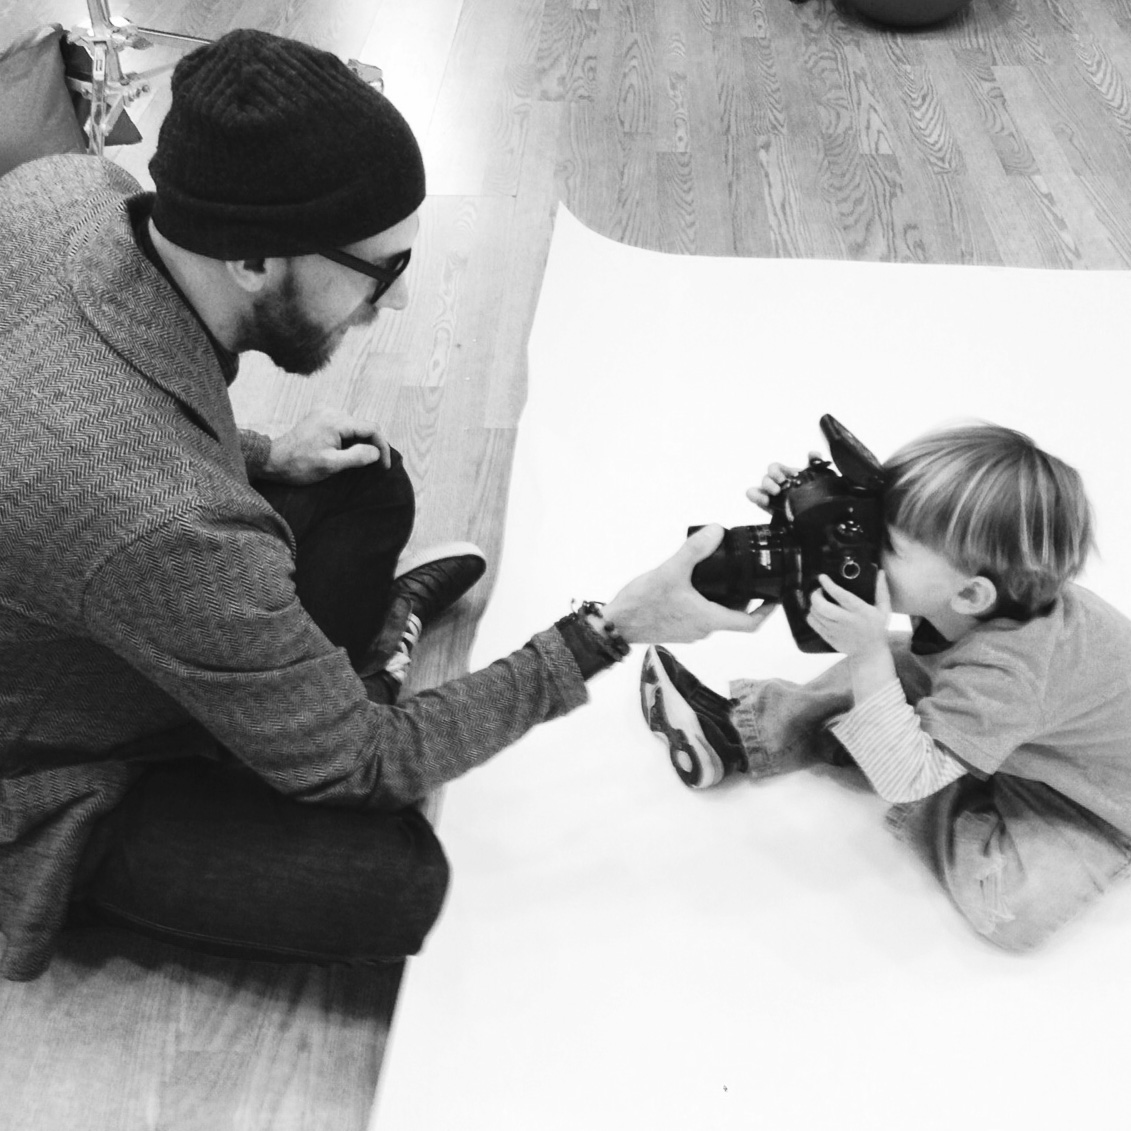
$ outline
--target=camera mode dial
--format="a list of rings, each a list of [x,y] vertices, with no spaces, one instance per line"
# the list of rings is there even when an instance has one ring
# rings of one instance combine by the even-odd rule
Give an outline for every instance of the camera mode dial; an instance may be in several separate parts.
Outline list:
[[[850,515],[832,526],[828,533],[828,551],[831,557],[839,557],[835,570],[842,581],[854,581],[861,577],[865,566],[856,553],[868,546],[865,530],[855,518]]]
[[[865,541],[865,533],[863,527],[854,519],[846,519],[837,524],[834,528],[834,542],[840,546],[856,546]]]

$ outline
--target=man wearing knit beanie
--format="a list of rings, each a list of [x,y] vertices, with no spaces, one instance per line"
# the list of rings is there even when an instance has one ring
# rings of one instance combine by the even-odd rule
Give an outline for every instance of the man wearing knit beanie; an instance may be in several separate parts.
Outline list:
[[[286,370],[307,375],[324,365],[348,328],[374,320],[380,307],[402,307],[406,296],[400,277],[419,226],[417,212],[426,195],[422,153],[409,127],[391,103],[332,55],[291,40],[252,30],[238,30],[184,58],[174,73],[171,102],[150,168],[156,186],[151,229],[158,252],[216,338],[233,351],[262,350]]]
[[[172,103],[151,165],[155,195],[107,160],[71,155],[34,160],[0,178],[0,530],[0,933],[0,977],[32,978],[46,967],[65,921],[112,923],[192,948],[280,961],[379,961],[415,953],[438,915],[448,879],[445,855],[417,803],[432,790],[486,760],[535,725],[586,701],[585,681],[626,654],[629,643],[696,639],[720,627],[751,631],[760,620],[707,603],[690,585],[691,569],[719,543],[721,527],[705,528],[664,564],[626,586],[603,608],[587,603],[499,662],[421,695],[398,698],[418,634],[477,580],[486,566],[477,548],[461,542],[403,561],[416,503],[403,463],[372,421],[326,409],[276,439],[237,429],[228,392],[242,351],[256,348],[295,373],[316,373],[347,331],[405,303],[404,281],[426,186],[419,147],[398,111],[333,56],[289,39],[241,29],[187,55],[174,71]]]

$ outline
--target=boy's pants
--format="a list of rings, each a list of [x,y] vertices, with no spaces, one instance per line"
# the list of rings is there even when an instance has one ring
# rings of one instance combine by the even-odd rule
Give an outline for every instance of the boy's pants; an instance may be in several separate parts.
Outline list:
[[[1131,870],[1131,839],[1043,783],[998,772],[985,781],[969,774],[923,800],[894,805],[886,819],[897,836],[911,846],[933,872],[964,917],[981,936],[1008,951],[1032,949],[1073,918],[1096,897]],[[805,686],[782,680],[736,681],[730,691],[738,703],[732,716],[750,761],[750,776],[759,778],[823,762],[846,763],[845,751],[825,725],[853,707],[848,663],[842,660]],[[905,639],[898,639],[893,649],[900,680],[911,704],[925,695],[930,687],[931,657],[912,655]]]
[[[237,764],[189,758],[149,766],[119,807],[100,823],[85,856],[72,923],[110,923],[196,950],[277,961],[394,961],[417,951],[439,913],[448,882],[448,863],[429,824],[415,807],[392,813],[302,804],[283,795]],[[301,601],[332,642],[346,648],[355,665],[382,625],[395,566],[412,528],[416,499],[397,453],[388,472],[378,464],[337,474],[307,488],[261,484],[260,491],[287,521],[297,539],[296,586]],[[374,681],[371,697],[381,698],[380,682]]]

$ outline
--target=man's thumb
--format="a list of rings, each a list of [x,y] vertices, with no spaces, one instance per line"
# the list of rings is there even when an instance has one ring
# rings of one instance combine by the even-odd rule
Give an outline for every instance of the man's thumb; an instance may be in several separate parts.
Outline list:
[[[330,450],[327,454],[327,458],[334,471],[339,471],[366,466],[375,462],[381,458],[381,453],[379,449],[372,445],[361,443],[355,443],[346,448]]]
[[[689,536],[681,549],[680,553],[693,563],[699,562],[710,556],[719,546],[726,531],[720,524],[713,523],[704,526]]]

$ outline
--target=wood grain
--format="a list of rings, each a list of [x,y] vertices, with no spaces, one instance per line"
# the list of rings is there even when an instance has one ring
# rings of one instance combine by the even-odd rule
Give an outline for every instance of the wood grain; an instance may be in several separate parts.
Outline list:
[[[378,422],[407,459],[420,499],[416,544],[471,537],[486,549],[491,563],[485,580],[427,635],[411,676],[414,689],[433,685],[462,670],[502,552],[511,457],[527,384],[526,347],[558,200],[595,230],[617,240],[675,254],[821,257],[1082,269],[1125,268],[1131,252],[1131,0],[977,0],[947,24],[911,33],[884,31],[859,18],[840,0],[298,0],[124,0],[114,8],[140,24],[214,37],[237,25],[291,34],[383,67],[389,95],[408,117],[425,151],[430,194],[409,275],[409,308],[348,337],[330,368],[313,378],[288,377],[254,354],[245,358],[232,395],[240,420],[276,435],[317,404],[339,404]],[[98,932],[74,938],[45,977],[29,986],[0,985],[0,1123],[27,1131],[290,1127],[344,1131],[365,1126],[397,976],[205,961]],[[83,0],[0,0],[0,42],[49,19],[70,26],[86,16]],[[142,182],[168,98],[166,81],[135,106],[144,141],[114,156]],[[144,70],[178,55],[174,51],[133,52],[129,67]],[[516,646],[543,625],[515,626]]]

